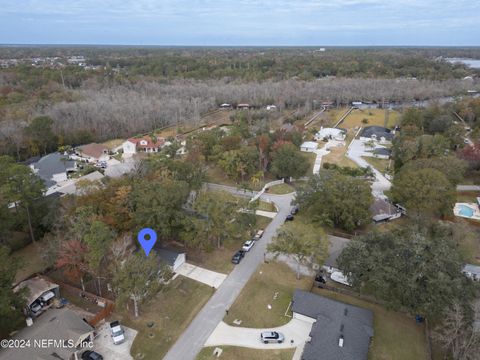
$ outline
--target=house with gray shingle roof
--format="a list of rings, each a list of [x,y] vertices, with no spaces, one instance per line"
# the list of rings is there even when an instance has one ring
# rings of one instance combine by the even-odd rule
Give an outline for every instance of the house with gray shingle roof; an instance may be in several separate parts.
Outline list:
[[[373,337],[373,311],[351,305],[298,289],[294,293],[292,308],[294,318],[311,321],[313,325],[310,334],[310,339],[305,345],[301,359],[306,360],[367,360],[371,338]]]
[[[366,126],[360,133],[360,140],[367,141],[373,140],[382,143],[389,143],[393,140],[394,136],[390,129],[380,126]]]
[[[30,166],[34,172],[36,174],[43,180],[47,188],[53,187],[54,186],[61,182],[66,181],[68,177],[68,173],[77,171],[76,162],[71,160],[67,156],[57,152],[56,153],[52,153],[42,157],[37,162],[30,164]]]

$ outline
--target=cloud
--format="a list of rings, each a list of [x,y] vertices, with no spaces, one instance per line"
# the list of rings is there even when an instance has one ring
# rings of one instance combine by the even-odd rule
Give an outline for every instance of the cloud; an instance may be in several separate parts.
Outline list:
[[[472,45],[479,45],[480,39],[480,2],[469,0],[399,0],[395,1],[375,0],[102,0],[2,0],[0,11],[0,42],[31,42],[30,38],[42,37],[42,42],[50,42],[62,35],[65,43],[81,41],[107,43],[111,41],[121,42],[122,36],[136,43],[144,43],[156,40],[163,44],[170,44],[183,38],[186,44],[193,38],[203,39],[202,44],[216,43],[218,39],[233,38],[238,42],[259,39],[288,39],[299,42],[306,38],[330,36],[329,40],[344,39],[347,34],[355,44],[354,33],[358,32],[365,36],[378,36],[378,32],[386,32],[382,36],[388,40],[388,32],[405,33],[405,44],[413,43],[418,39],[411,33],[416,31],[426,35],[433,41],[437,36],[439,44],[446,29],[457,29],[458,41],[477,39]]]

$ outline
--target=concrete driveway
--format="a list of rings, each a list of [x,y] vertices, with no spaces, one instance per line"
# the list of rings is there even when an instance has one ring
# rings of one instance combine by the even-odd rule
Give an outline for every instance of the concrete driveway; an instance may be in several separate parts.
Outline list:
[[[330,153],[330,148],[334,147],[343,146],[344,146],[345,142],[343,141],[333,140],[329,140],[323,147],[314,151],[315,155],[316,153],[316,158],[314,164],[313,170],[313,174],[319,174],[321,167],[322,157]]]
[[[277,229],[284,223],[286,217],[290,212],[292,207],[291,202],[295,194],[280,195],[263,194],[260,199],[273,202],[278,210],[278,214],[265,229],[263,236],[252,249],[242,262],[236,266],[217,290],[170,349],[163,360],[194,360],[211,334],[222,320],[225,315],[225,310],[231,307],[231,306],[260,263],[264,262],[264,255],[267,245],[275,234]],[[253,197],[255,193],[238,189],[223,185],[207,184],[208,188],[227,191],[233,194],[240,196]]]
[[[125,332],[125,337],[126,341],[123,343],[118,345],[114,345],[110,333],[109,323],[105,322],[98,330],[98,334],[94,341],[94,350],[103,356],[104,360],[133,360],[133,358],[130,354],[130,350],[134,340],[137,334],[136,330],[126,327],[122,325]]]
[[[174,271],[178,274],[199,282],[200,282],[217,289],[223,282],[227,276],[227,275],[199,267],[188,263],[184,263]]]
[[[245,347],[259,349],[282,349],[293,348],[305,343],[308,339],[311,329],[313,323],[306,321],[293,318],[288,324],[275,328],[248,328],[231,326],[221,321],[207,340],[204,346],[216,346],[225,345]],[[285,341],[280,344],[265,344],[260,341],[260,333],[266,331],[276,331],[282,333],[285,337]]]
[[[391,182],[387,179],[376,169],[370,166],[370,164],[364,159],[362,157],[366,151],[364,142],[355,138],[350,144],[346,155],[361,167],[365,168],[369,166],[371,167],[375,175],[375,179],[372,185],[372,192],[374,196],[385,198],[384,191],[389,190],[391,186]]]

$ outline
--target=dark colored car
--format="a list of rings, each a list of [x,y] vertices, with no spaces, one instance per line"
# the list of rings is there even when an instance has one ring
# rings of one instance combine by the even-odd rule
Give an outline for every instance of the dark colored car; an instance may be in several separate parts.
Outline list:
[[[233,255],[232,260],[231,260],[233,264],[239,264],[242,259],[245,255],[245,251],[241,250],[239,250]]]
[[[287,215],[285,221],[292,221],[294,220],[294,216],[292,214],[288,214],[290,215]]]
[[[84,360],[103,360],[103,356],[96,352],[89,350],[86,351],[81,354],[81,359]]]

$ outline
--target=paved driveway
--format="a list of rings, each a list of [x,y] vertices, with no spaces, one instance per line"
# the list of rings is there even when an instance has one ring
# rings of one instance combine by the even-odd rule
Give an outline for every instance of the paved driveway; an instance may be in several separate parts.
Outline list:
[[[384,191],[389,190],[391,186],[391,182],[382,175],[379,171],[374,168],[364,159],[362,157],[365,152],[365,146],[363,141],[356,139],[354,139],[350,144],[346,155],[361,167],[365,168],[369,166],[371,167],[375,175],[375,180],[372,184],[372,191],[373,195],[384,198]]]
[[[345,145],[344,141],[333,140],[329,140],[323,147],[314,151],[315,155],[316,153],[316,158],[314,164],[313,170],[313,174],[319,174],[321,167],[322,157],[330,153],[330,148],[334,147],[343,146]]]
[[[206,269],[188,263],[184,263],[174,271],[178,274],[194,280],[205,284],[212,287],[217,288],[221,285],[227,276],[228,275]]]
[[[245,347],[259,349],[279,349],[294,348],[301,344],[305,343],[308,339],[313,323],[297,319],[292,319],[288,324],[275,328],[251,328],[230,326],[222,321],[218,325],[205,343],[205,346],[216,346],[225,345]],[[282,333],[285,337],[285,341],[280,344],[265,344],[260,341],[260,333],[266,331],[277,331]]]
[[[123,343],[118,345],[114,345],[110,333],[109,323],[105,322],[98,331],[98,335],[94,342],[94,351],[98,352],[103,356],[104,360],[133,360],[133,358],[130,354],[130,349],[135,338],[137,334],[136,330],[126,327],[122,325],[125,331],[125,335],[126,341]]]
[[[266,228],[263,236],[245,257],[240,264],[236,265],[233,271],[232,271],[206,304],[200,311],[169,351],[164,358],[166,360],[194,360],[203,347],[207,339],[224,317],[226,309],[230,308],[242,289],[256,270],[259,264],[263,262],[267,244],[275,234],[277,229],[283,224],[286,217],[289,213],[291,209],[290,201],[294,198],[294,194],[278,195],[264,194],[260,198],[273,201],[279,211],[277,215]],[[238,195],[252,197],[255,193],[236,189],[224,185],[207,184],[208,187],[229,192]]]

